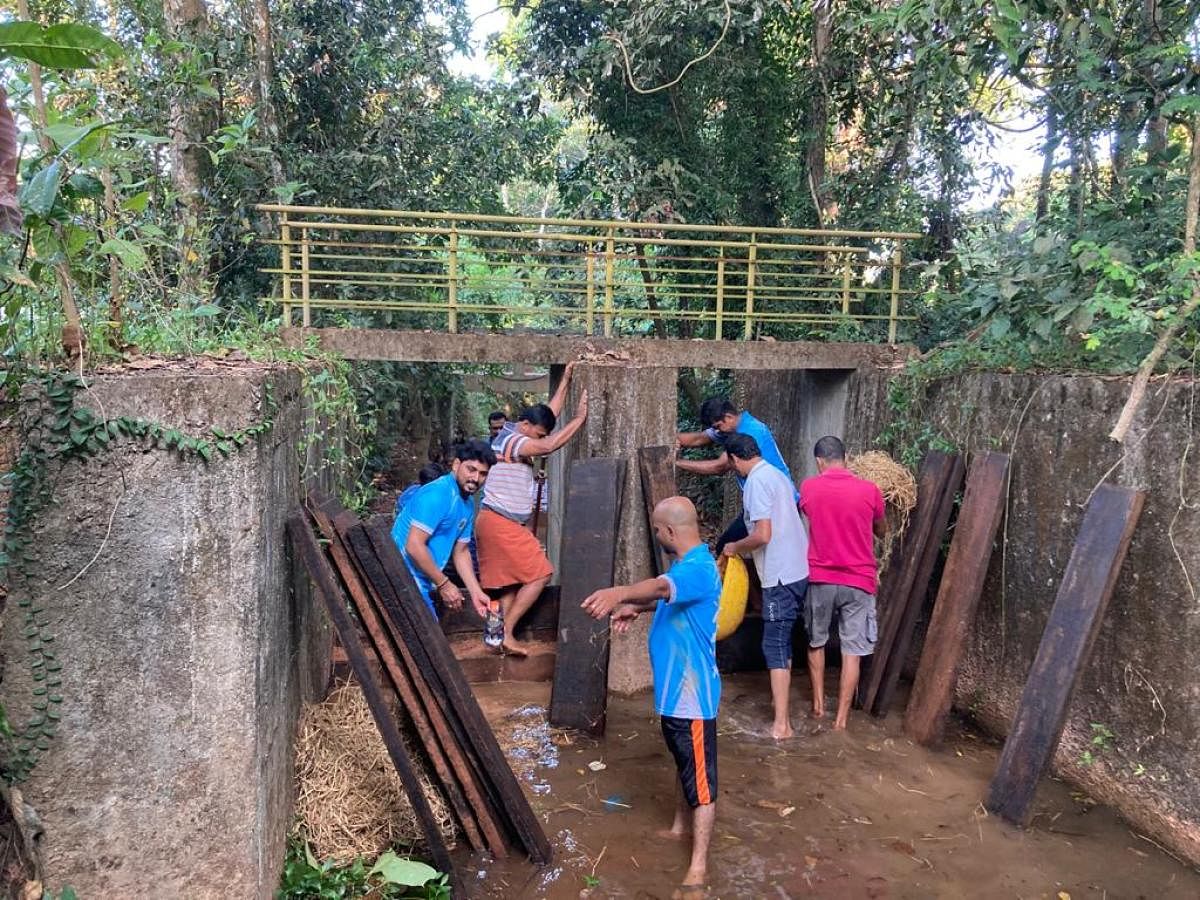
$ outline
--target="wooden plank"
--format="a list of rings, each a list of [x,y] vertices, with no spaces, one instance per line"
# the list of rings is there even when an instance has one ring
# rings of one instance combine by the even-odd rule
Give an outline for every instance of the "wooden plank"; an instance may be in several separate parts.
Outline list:
[[[674,449],[667,446],[638,448],[637,455],[640,479],[656,575],[666,574],[670,564],[668,555],[657,540],[652,523],[652,514],[657,503],[677,494],[677,483],[674,462]]]
[[[862,676],[861,698],[863,707],[869,710],[874,706],[912,589],[918,562],[930,537],[934,522],[934,512],[944,492],[944,484],[952,468],[951,456],[939,451],[929,451],[923,460],[918,474],[917,503],[901,541],[881,579],[877,593],[878,631],[875,650]]]
[[[543,589],[538,599],[518,625],[516,636],[523,641],[536,631],[556,629],[560,589],[557,585],[549,585]],[[475,610],[468,598],[460,610],[441,609],[440,614],[440,624],[443,632],[453,640],[456,636],[472,633],[481,639],[485,621]]]
[[[928,535],[913,562],[913,575],[907,600],[899,610],[891,648],[878,683],[878,689],[872,705],[868,709],[873,716],[880,717],[886,716],[890,708],[928,592],[941,547],[954,507],[956,496],[962,485],[965,468],[962,458],[956,454],[951,454],[947,473],[932,511]]]
[[[303,514],[297,510],[288,517],[287,530],[293,546],[318,591],[323,597],[331,618],[346,651],[353,673],[361,688],[401,782],[410,799],[413,810],[429,848],[433,864],[442,871],[453,874],[454,867],[436,821],[421,786],[388,704],[372,670],[372,663],[360,642],[358,633],[347,611],[347,600],[329,563]]]
[[[560,553],[561,587],[556,665],[550,707],[550,721],[553,726],[578,729],[592,735],[603,735],[606,721],[608,664],[610,629],[609,619],[595,620],[580,607],[590,592],[613,585],[617,529],[626,464],[624,459],[603,458],[573,461],[569,474]]]
[[[1030,820],[1037,784],[1050,766],[1064,727],[1072,695],[1087,664],[1144,503],[1145,492],[1105,484],[1097,490],[1087,508],[1069,560],[990,787],[985,808],[1012,823],[1024,827]]]
[[[376,611],[368,587],[334,527],[330,513],[342,511],[337,503],[331,501],[321,504],[309,503],[309,511],[328,547],[329,552],[365,629],[396,693],[407,711],[451,807],[473,849],[488,849],[502,859],[506,853],[506,846],[473,784],[462,776],[462,770],[453,765],[442,742],[453,743],[446,731],[437,729],[418,693],[412,675],[399,656],[399,652]]]
[[[423,653],[431,665],[426,675],[433,687],[440,683],[441,690],[459,719],[491,785],[503,800],[500,808],[534,864],[548,864],[553,856],[551,845],[507,761],[444,635],[426,606],[391,536],[389,526],[383,521],[374,520],[350,530],[352,545],[356,532],[366,535],[392,589],[379,591],[385,616],[407,620],[415,642],[405,633],[406,642],[419,664]]]
[[[963,499],[934,608],[928,628],[917,674],[905,714],[904,730],[913,740],[926,745],[940,745],[943,739],[945,723],[952,704],[955,685],[968,638],[974,622],[993,550],[996,534],[1003,516],[1009,468],[1009,456],[995,452],[988,452],[975,457],[971,464]]]

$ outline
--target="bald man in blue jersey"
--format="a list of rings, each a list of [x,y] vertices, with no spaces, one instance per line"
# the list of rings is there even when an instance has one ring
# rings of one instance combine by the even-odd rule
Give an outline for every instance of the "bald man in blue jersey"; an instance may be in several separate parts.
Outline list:
[[[651,520],[659,543],[676,558],[667,574],[634,584],[598,590],[583,601],[584,610],[597,619],[611,614],[614,632],[624,632],[641,613],[655,611],[649,635],[649,648],[654,680],[656,710],[660,716],[663,734],[678,769],[680,796],[670,834],[676,837],[692,836],[692,858],[678,895],[687,897],[701,896],[706,879],[708,849],[715,819],[717,788],[716,720],[722,685],[715,658],[716,624],[721,583],[715,560],[700,538],[696,510],[690,500],[679,496],[665,499],[656,506]]]

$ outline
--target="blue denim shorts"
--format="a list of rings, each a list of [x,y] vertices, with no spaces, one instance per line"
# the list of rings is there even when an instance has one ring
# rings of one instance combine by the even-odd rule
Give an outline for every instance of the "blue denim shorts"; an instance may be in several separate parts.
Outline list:
[[[768,669],[787,669],[791,667],[792,649],[792,633],[795,622],[801,612],[808,582],[806,578],[794,583],[763,588],[763,631],[762,648]]]

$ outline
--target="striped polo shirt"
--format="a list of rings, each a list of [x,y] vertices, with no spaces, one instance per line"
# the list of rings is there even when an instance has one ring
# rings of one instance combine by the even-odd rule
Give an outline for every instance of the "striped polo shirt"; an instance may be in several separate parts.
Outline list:
[[[520,457],[521,448],[530,439],[517,431],[517,423],[508,421],[490,444],[498,462],[490,468],[483,489],[482,506],[522,524],[528,521],[532,514],[533,501],[534,468],[531,462],[522,461]]]

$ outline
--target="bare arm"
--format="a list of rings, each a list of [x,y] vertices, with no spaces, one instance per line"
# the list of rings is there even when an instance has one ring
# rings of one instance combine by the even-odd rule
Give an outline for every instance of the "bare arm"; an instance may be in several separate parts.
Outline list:
[[[583,609],[594,618],[599,619],[610,613],[619,606],[624,605],[634,607],[640,612],[654,607],[658,599],[669,596],[671,591],[670,582],[663,575],[630,585],[613,587],[597,591],[588,596],[582,603]]]
[[[769,518],[755,521],[753,529],[746,538],[728,543],[724,547],[722,551],[723,555],[728,556],[740,555],[762,547],[769,543],[772,533],[771,522]]]
[[[710,460],[691,460],[676,458],[675,465],[678,469],[695,474],[704,475],[721,475],[727,473],[732,468],[727,454],[723,453],[718,458]]]
[[[490,598],[483,590],[476,577],[473,563],[467,543],[459,541],[455,544],[452,556],[454,566],[465,587],[475,609],[481,616],[486,617]]]
[[[405,544],[405,552],[418,570],[429,579],[438,595],[442,597],[448,607],[455,609],[460,608],[462,603],[462,593],[437,566],[428,548],[429,534],[416,527],[410,527]]]
[[[520,445],[519,452],[520,456],[527,458],[538,456],[546,456],[563,446],[582,426],[586,420],[588,412],[588,395],[586,390],[581,394],[576,416],[559,430],[544,438],[529,438]]]
[[[566,364],[561,380],[554,394],[549,400],[548,405],[556,417],[560,416],[565,403],[575,363],[576,362],[572,361]]]
[[[676,442],[678,448],[696,448],[711,445],[713,441],[706,432],[683,433],[678,433]]]

